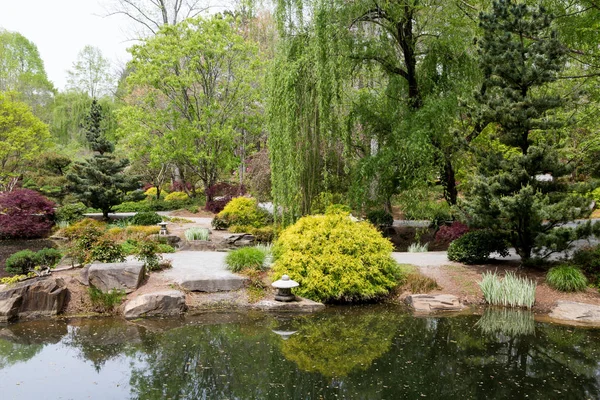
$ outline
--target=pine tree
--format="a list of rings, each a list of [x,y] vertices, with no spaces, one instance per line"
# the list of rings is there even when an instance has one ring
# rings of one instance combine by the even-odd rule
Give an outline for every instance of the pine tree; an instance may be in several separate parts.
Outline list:
[[[583,198],[573,194],[566,177],[570,170],[560,157],[559,125],[548,113],[561,106],[561,98],[548,94],[548,85],[556,80],[565,63],[563,48],[551,26],[551,17],[543,8],[533,9],[509,0],[494,1],[492,13],[480,15],[480,25],[484,33],[480,43],[481,67],[484,77],[483,89],[477,97],[480,104],[480,118],[494,133],[490,147],[478,151],[478,171],[466,208],[474,225],[504,233],[524,262],[544,249],[546,253],[563,250],[575,239],[591,232],[589,224],[572,231],[561,226],[566,222],[586,215],[587,207]]]
[[[86,136],[91,148],[96,154],[82,162],[77,162],[72,165],[71,172],[67,174],[67,178],[70,182],[69,189],[85,204],[89,207],[101,209],[104,219],[108,219],[108,214],[114,205],[120,204],[126,192],[135,189],[137,185],[137,178],[126,175],[123,171],[129,164],[128,159],[117,159],[112,153],[114,146],[106,137],[102,126],[103,116],[101,107],[94,98],[85,124]]]

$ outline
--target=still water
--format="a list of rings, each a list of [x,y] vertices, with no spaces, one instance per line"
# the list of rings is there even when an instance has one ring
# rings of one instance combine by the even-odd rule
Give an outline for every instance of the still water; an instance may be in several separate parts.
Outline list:
[[[184,319],[127,321],[112,319],[36,321],[0,326],[0,399],[351,399],[600,399],[600,330],[575,328],[536,322],[530,313],[489,310],[483,315],[417,318],[396,307],[367,306],[335,308],[310,316],[280,316],[260,314],[213,313]]]

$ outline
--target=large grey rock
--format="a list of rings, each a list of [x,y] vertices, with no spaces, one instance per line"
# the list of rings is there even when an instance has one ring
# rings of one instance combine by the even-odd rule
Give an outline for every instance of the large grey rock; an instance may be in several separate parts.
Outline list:
[[[63,280],[58,278],[46,278],[25,281],[14,285],[5,287],[0,293],[0,322],[6,322],[18,318],[32,318],[53,316],[59,313],[62,309],[65,303],[67,296],[67,289]]]
[[[554,306],[549,315],[549,317],[560,320],[573,321],[588,324],[600,325],[600,306],[569,301],[557,301],[556,305]]]
[[[459,311],[465,308],[464,307],[456,296],[445,294],[435,295],[417,294],[408,296],[405,301],[417,312],[423,312],[454,311]]]
[[[252,305],[252,307],[263,311],[290,312],[309,313],[319,311],[325,308],[324,304],[300,297],[296,296],[294,301],[288,302],[282,302],[270,299],[264,299]]]
[[[171,316],[178,315],[184,312],[186,308],[185,301],[185,295],[182,291],[168,290],[140,295],[126,303],[124,310],[124,317],[130,319],[143,317],[160,316]]]
[[[239,234],[232,234],[224,237],[223,239],[226,244],[230,246],[241,247],[254,245],[255,241],[255,237],[253,235],[245,233],[241,233]]]
[[[143,263],[128,261],[121,263],[95,263],[91,264],[88,270],[88,280],[90,285],[99,289],[103,292],[108,292],[112,290],[124,290],[129,293],[137,289],[141,284],[144,278],[145,270]]]
[[[201,277],[197,278],[195,277],[185,278],[180,281],[180,284],[184,289],[192,291],[208,292],[229,291],[234,291],[243,288],[247,279],[247,278],[239,276],[215,276],[203,278]]]

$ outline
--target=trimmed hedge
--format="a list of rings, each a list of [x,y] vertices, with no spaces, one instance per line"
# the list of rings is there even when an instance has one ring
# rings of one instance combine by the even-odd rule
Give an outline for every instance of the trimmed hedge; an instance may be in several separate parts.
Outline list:
[[[470,264],[484,263],[488,260],[491,253],[497,252],[503,257],[508,256],[508,247],[504,236],[494,232],[485,230],[468,232],[450,244],[447,254],[449,260]]]

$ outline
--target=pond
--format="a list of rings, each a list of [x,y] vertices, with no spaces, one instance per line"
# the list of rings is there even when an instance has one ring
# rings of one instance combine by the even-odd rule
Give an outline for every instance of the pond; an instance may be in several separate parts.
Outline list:
[[[26,322],[0,326],[0,392],[3,399],[386,399],[600,399],[600,330],[568,327],[535,321],[531,313],[489,310],[482,316],[468,315],[449,317],[414,317],[399,307],[385,306],[331,308],[321,313],[307,316],[285,316],[245,313],[213,313],[182,319],[125,321],[118,319],[80,319]]]

